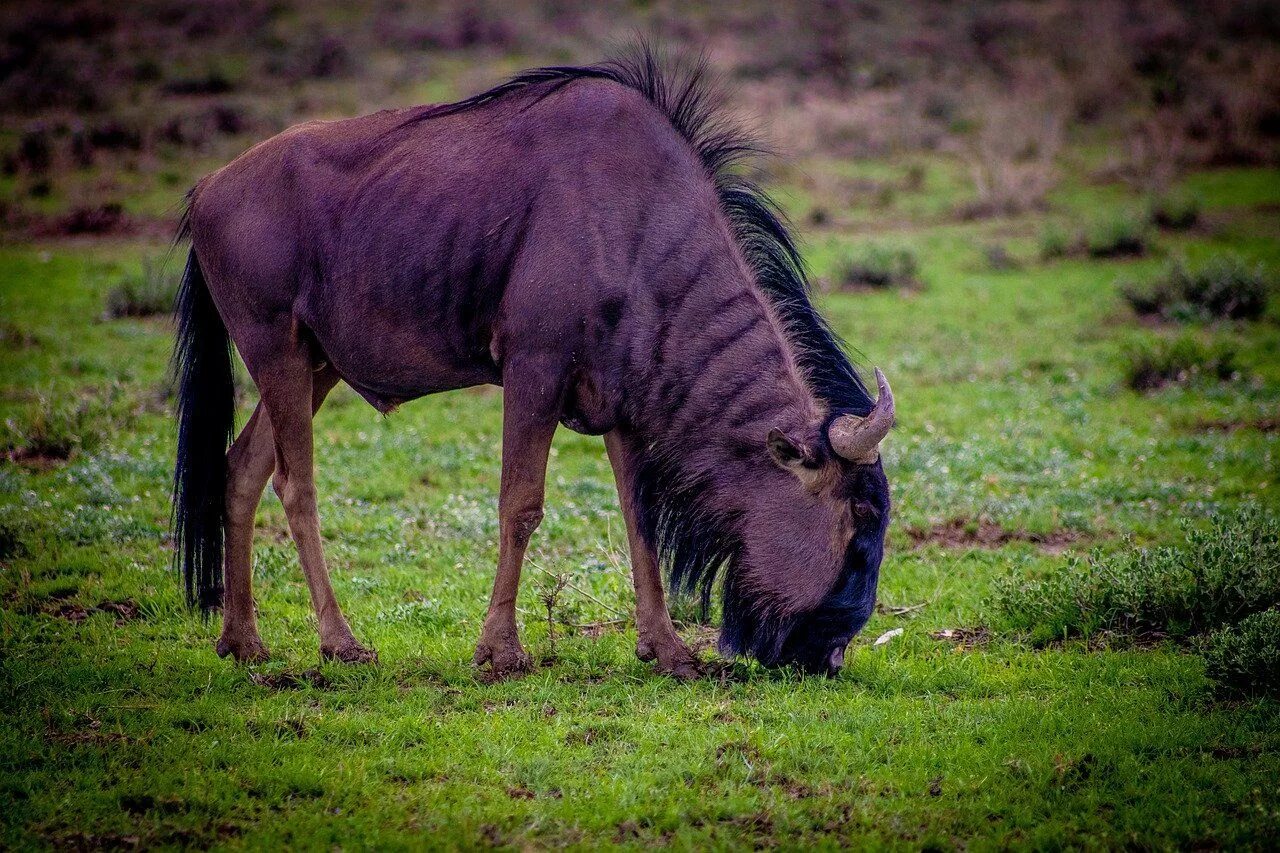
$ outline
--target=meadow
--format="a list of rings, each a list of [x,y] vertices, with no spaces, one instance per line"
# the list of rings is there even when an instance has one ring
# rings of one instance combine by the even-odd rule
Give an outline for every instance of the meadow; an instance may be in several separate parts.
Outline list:
[[[269,488],[259,513],[254,575],[261,631],[273,659],[247,668],[215,657],[218,615],[206,622],[184,606],[168,534],[174,435],[167,371],[173,328],[162,310],[186,249],[170,250],[166,231],[189,177],[217,165],[214,155],[161,147],[141,168],[106,179],[87,166],[32,199],[26,172],[0,180],[11,223],[0,246],[0,409],[6,458],[0,462],[0,847],[532,847],[1107,848],[1270,847],[1280,830],[1280,702],[1273,682],[1230,687],[1207,666],[1206,633],[1166,622],[1045,622],[1017,592],[1096,562],[1183,543],[1241,518],[1265,578],[1280,578],[1275,520],[1280,503],[1280,295],[1280,168],[1197,163],[1153,190],[1109,172],[1110,130],[1069,134],[1043,198],[1017,209],[974,215],[988,200],[967,161],[944,148],[853,157],[815,149],[774,161],[766,180],[800,233],[820,305],[864,369],[879,365],[894,382],[899,423],[882,448],[895,506],[876,613],[832,680],[715,656],[715,625],[684,600],[671,603],[682,634],[707,662],[707,675],[689,683],[661,676],[635,657],[625,531],[602,441],[559,430],[552,453],[545,518],[531,545],[518,605],[524,639],[537,667],[520,679],[492,683],[470,665],[495,568],[502,390],[482,387],[418,400],[384,418],[341,385],[316,417],[319,506],[335,589],[359,638],[379,650],[377,667],[321,663],[308,597],[279,501]],[[1147,310],[1141,298],[1177,268],[1198,271],[1217,263],[1256,273],[1262,307],[1243,313],[1197,297]],[[430,98],[461,95],[479,73],[494,81],[522,58],[443,67]],[[109,197],[138,227],[68,228],[65,217]],[[1157,215],[1165,199],[1182,199],[1191,216]],[[257,399],[245,378],[239,423]],[[332,88],[340,110],[353,83]],[[418,81],[395,97],[425,97]]]

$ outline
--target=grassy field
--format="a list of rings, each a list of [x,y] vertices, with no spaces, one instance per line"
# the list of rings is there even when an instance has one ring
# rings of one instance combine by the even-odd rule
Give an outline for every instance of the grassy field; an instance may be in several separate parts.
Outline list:
[[[999,578],[1036,578],[1089,548],[1106,553],[1182,539],[1182,529],[1249,504],[1276,507],[1280,346],[1277,299],[1261,320],[1186,327],[1137,321],[1121,298],[1117,281],[1155,274],[1174,255],[1196,263],[1227,252],[1280,268],[1280,172],[1255,168],[1195,172],[1182,187],[1202,201],[1201,223],[1189,232],[1155,234],[1143,259],[1039,258],[1045,224],[1071,229],[1141,209],[1146,200],[1120,185],[1068,180],[1053,194],[1049,213],[973,222],[928,214],[964,201],[955,163],[939,157],[858,164],[824,160],[793,167],[777,191],[802,228],[816,277],[833,282],[851,245],[905,247],[918,259],[917,283],[875,290],[830,289],[820,300],[840,333],[895,380],[901,422],[884,450],[897,508],[875,616],[832,681],[726,661],[687,685],[657,675],[634,657],[624,533],[601,441],[561,431],[552,454],[546,520],[535,538],[520,600],[524,640],[540,665],[523,680],[487,685],[469,666],[494,568],[501,392],[488,388],[422,399],[383,419],[343,386],[316,421],[321,511],[335,585],[358,636],[381,652],[377,668],[319,664],[307,595],[278,500],[269,491],[260,514],[256,566],[260,621],[273,661],[246,669],[214,657],[217,628],[184,610],[166,536],[173,433],[164,390],[171,329],[165,318],[104,320],[106,292],[165,247],[136,239],[67,239],[0,246],[0,404],[13,448],[0,474],[0,846],[249,846],[595,845],[944,847],[1270,846],[1280,830],[1280,708],[1275,699],[1221,698],[1185,646],[1103,636],[1036,647],[994,623],[990,597]],[[1183,334],[1235,349],[1228,379],[1195,378],[1144,394],[1125,387],[1126,352]],[[866,176],[907,186],[886,203],[839,196],[839,182]],[[714,634],[677,603],[687,637],[709,657]],[[66,461],[29,450],[51,436],[66,438]],[[933,634],[960,628],[966,643]],[[558,576],[570,583],[547,604]]]

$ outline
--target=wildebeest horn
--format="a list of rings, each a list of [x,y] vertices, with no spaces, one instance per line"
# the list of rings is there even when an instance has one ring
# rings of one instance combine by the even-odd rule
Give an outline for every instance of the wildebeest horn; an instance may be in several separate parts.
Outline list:
[[[846,414],[835,419],[828,428],[828,437],[832,447],[838,455],[854,463],[870,465],[879,459],[878,446],[893,424],[895,416],[894,398],[884,374],[877,368],[875,372],[878,388],[878,399],[866,417]]]

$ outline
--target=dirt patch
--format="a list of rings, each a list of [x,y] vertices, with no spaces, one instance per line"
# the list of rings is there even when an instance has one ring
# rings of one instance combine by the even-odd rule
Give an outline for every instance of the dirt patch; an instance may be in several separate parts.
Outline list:
[[[989,521],[973,522],[963,519],[954,519],[946,523],[936,524],[929,528],[907,527],[906,532],[912,541],[913,546],[918,548],[936,544],[946,548],[975,548],[996,549],[1013,542],[1025,542],[1037,545],[1046,552],[1056,554],[1061,553],[1085,538],[1079,531],[1060,529],[1045,533],[1035,533],[1022,530],[1009,530]]]
[[[1200,431],[1217,431],[1234,432],[1242,430],[1251,430],[1266,433],[1272,433],[1280,431],[1280,417],[1258,417],[1243,419],[1208,419],[1195,422],[1191,428]]]
[[[65,601],[58,602],[45,610],[48,614],[73,623],[83,622],[94,613],[107,613],[113,615],[117,626],[142,617],[140,605],[131,598],[118,601],[103,601],[95,606],[87,606],[75,602]]]
[[[71,451],[45,452],[31,447],[16,447],[8,450],[5,454],[6,459],[15,464],[38,471],[47,471],[66,463],[71,455]]]
[[[992,635],[989,629],[983,625],[978,627],[947,629],[929,633],[931,637],[936,640],[954,643],[958,648],[971,649],[986,645],[990,640]]]
[[[287,690],[296,690],[309,686],[322,690],[328,688],[329,681],[320,670],[313,668],[296,674],[287,671],[276,673],[250,673],[250,679],[254,684],[278,691]]]

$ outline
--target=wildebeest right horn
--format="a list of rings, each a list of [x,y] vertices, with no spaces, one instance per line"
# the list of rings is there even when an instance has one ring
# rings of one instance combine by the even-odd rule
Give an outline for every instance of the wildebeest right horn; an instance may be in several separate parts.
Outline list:
[[[838,455],[856,464],[873,465],[879,458],[878,446],[894,423],[895,409],[892,392],[883,373],[877,367],[875,372],[878,388],[878,399],[866,417],[847,414],[836,418],[828,428],[828,437],[832,447]]]

